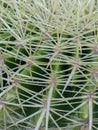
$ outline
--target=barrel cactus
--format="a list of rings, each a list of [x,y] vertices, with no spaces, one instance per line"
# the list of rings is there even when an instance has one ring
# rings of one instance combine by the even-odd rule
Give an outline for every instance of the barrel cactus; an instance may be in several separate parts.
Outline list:
[[[0,130],[98,130],[98,63],[98,0],[0,0]]]

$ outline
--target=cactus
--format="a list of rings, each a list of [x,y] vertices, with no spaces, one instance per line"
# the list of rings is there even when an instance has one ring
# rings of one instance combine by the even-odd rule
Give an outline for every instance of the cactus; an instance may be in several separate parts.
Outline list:
[[[95,0],[5,0],[1,0],[0,3],[0,130],[68,130],[98,130],[97,118],[98,120],[98,99],[98,32],[98,2]]]

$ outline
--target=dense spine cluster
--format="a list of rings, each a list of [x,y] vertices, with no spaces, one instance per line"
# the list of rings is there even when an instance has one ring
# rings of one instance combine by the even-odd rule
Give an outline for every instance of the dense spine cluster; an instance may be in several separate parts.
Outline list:
[[[66,130],[82,130],[86,129],[91,130],[98,130],[98,125],[97,121],[98,117],[98,53],[98,2],[95,0],[0,0],[0,130]]]

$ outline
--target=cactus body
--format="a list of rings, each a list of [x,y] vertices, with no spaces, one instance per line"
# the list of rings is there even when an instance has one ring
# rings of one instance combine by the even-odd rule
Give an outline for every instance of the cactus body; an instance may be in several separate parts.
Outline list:
[[[0,130],[68,130],[97,130],[98,128],[97,122],[98,116],[98,57],[98,2],[95,0],[38,0],[11,0],[7,1],[1,0],[0,3]]]

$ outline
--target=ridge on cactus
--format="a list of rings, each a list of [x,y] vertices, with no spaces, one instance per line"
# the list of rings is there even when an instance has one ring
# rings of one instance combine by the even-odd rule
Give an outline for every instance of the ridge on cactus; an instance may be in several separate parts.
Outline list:
[[[98,130],[98,63],[98,4],[97,0],[0,0],[0,130]]]

